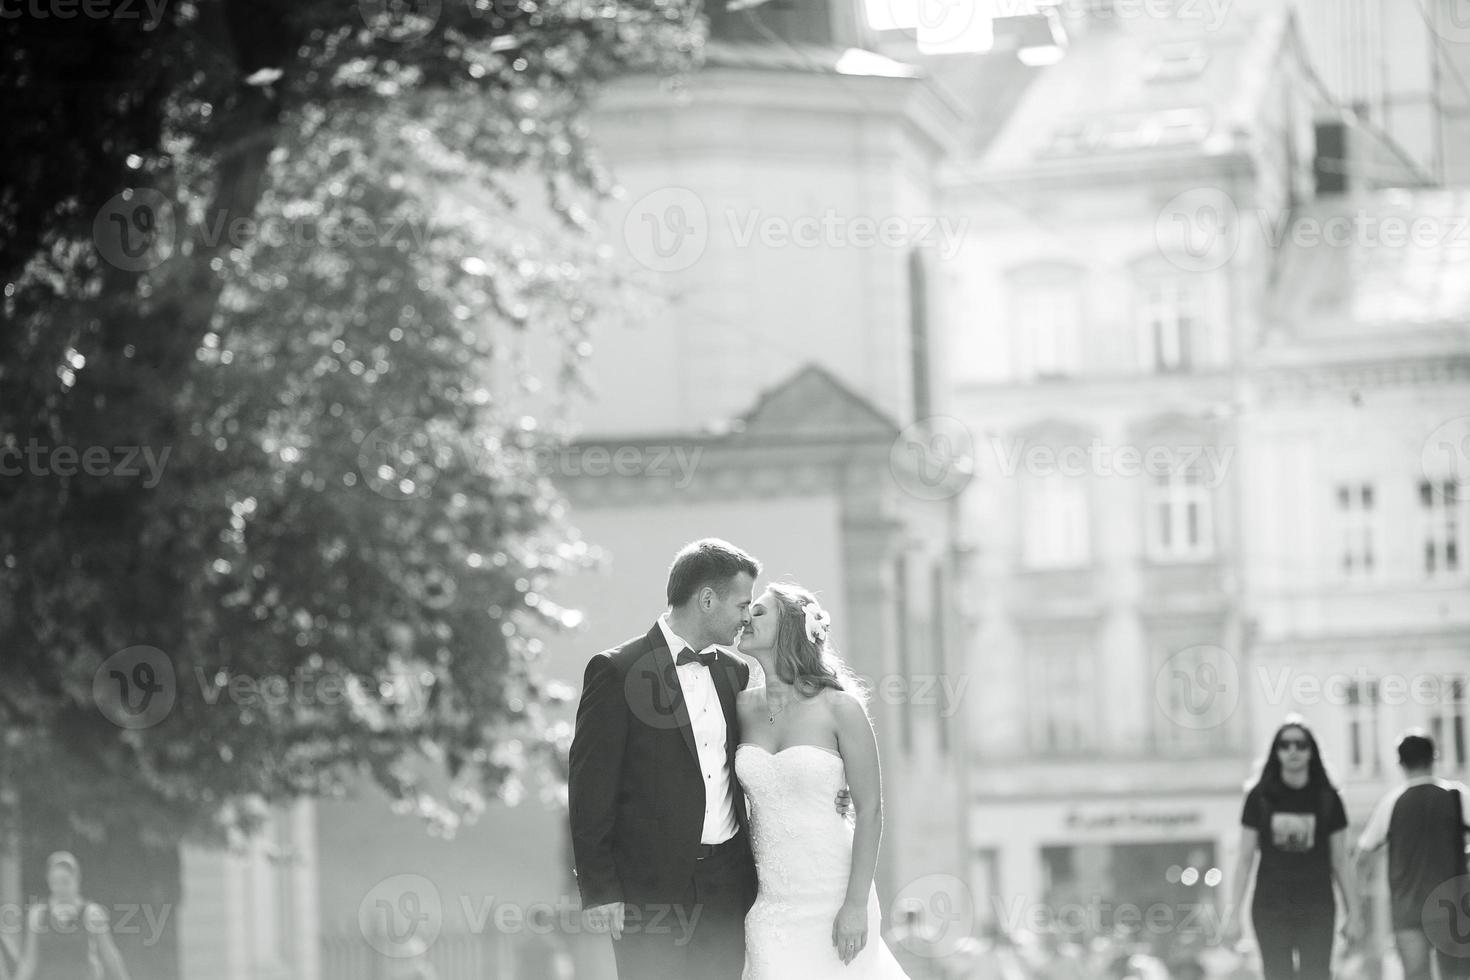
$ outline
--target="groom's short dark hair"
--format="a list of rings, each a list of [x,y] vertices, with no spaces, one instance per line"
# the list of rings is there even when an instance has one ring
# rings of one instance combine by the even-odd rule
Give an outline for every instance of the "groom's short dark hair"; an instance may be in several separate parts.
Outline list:
[[[676,608],[683,605],[703,586],[711,584],[723,597],[733,577],[743,572],[755,577],[760,574],[761,566],[757,560],[729,542],[716,538],[704,538],[687,544],[676,555],[670,568],[666,592],[668,604]]]

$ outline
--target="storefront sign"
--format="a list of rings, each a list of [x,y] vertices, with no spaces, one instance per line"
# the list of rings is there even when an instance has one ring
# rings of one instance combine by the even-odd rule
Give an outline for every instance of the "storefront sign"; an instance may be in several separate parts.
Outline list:
[[[1076,810],[1067,811],[1062,821],[1068,830],[1095,831],[1134,830],[1157,832],[1161,830],[1202,825],[1205,819],[1202,811],[1194,809],[1178,810],[1140,809],[1115,810]]]

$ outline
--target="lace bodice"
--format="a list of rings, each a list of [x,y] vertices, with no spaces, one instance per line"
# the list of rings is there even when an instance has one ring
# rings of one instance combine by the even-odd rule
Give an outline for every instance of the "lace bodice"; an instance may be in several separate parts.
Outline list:
[[[736,772],[751,801],[751,835],[761,893],[778,902],[820,896],[841,903],[850,867],[853,831],[849,824],[835,811],[835,797],[845,783],[845,768],[839,755],[813,745],[792,745],[775,754],[748,742],[736,749]]]
[[[759,884],[757,900],[747,918],[747,980],[781,980],[792,977],[815,980],[830,976],[851,980],[904,977],[881,939],[882,923],[875,891],[868,892],[869,944],[852,965],[844,967],[832,946],[831,925],[845,898],[851,867],[854,828],[836,811],[836,795],[846,782],[845,763],[836,753],[814,745],[797,744],[773,754],[762,747],[745,742],[736,749],[735,771],[749,798],[751,838]]]

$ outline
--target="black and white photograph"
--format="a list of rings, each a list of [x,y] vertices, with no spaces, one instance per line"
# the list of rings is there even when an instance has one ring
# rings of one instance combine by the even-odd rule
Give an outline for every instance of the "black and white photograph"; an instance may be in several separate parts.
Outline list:
[[[0,980],[1470,980],[1470,0],[0,0]]]

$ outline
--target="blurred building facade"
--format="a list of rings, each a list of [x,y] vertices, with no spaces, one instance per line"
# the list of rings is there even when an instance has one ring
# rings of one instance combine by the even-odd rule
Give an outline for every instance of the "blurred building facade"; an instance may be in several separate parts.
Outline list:
[[[1356,829],[1397,776],[1390,748],[1401,726],[1420,723],[1442,739],[1447,770],[1464,772],[1466,650],[1464,410],[1467,334],[1462,196],[1420,188],[1442,173],[1448,112],[1427,79],[1428,22],[1415,10],[1381,10],[1387,29],[1353,21],[1356,5],[1237,4],[1219,24],[1125,16],[1111,4],[1063,5],[1070,40],[1064,59],[1025,80],[1004,121],[973,124],[942,182],[946,210],[969,219],[964,253],[941,276],[940,333],[958,415],[974,434],[978,478],[964,497],[964,534],[978,546],[973,582],[980,609],[967,664],[987,681],[972,708],[972,885],[992,920],[1012,930],[1078,915],[1096,927],[1121,902],[1176,912],[1167,933],[1178,939],[1180,909],[1223,900],[1221,870],[1233,867],[1244,784],[1284,714],[1298,710],[1316,725]],[[971,96],[1013,90],[948,56],[926,60]],[[1402,248],[1415,219],[1429,244]]]
[[[937,227],[936,175],[961,117],[960,108],[916,68],[874,53],[857,3],[814,2],[761,10],[756,18],[710,6],[711,37],[703,67],[674,85],[652,78],[627,78],[604,91],[591,124],[593,137],[624,192],[604,218],[620,253],[648,271],[649,307],[635,321],[594,336],[596,400],[575,422],[582,433],[573,452],[628,453],[648,461],[667,449],[690,462],[685,479],[567,475],[561,481],[584,537],[604,550],[604,567],[566,583],[568,602],[587,613],[579,636],[550,640],[547,666],[577,690],[589,654],[646,630],[660,611],[668,561],[681,544],[707,534],[728,537],[762,559],[768,580],[792,579],[814,589],[832,613],[837,648],[872,688],[871,706],[884,760],[886,820],[877,884],[886,911],[896,902],[923,905],[931,896],[930,875],[954,875],[964,865],[967,769],[959,717],[967,691],[944,687],[961,673],[965,552],[956,546],[956,509],[915,457],[893,452],[902,430],[943,400],[929,336],[934,255],[925,240],[890,248],[864,239],[855,217],[890,223],[928,215]]]
[[[959,415],[976,436],[977,479],[963,503],[968,532],[979,545],[975,589],[982,607],[968,666],[988,681],[972,715],[972,880],[997,924],[1012,930],[1097,907],[1093,928],[1112,928],[1108,911],[1123,903],[1177,912],[1213,898],[1238,833],[1248,720],[1226,692],[1196,691],[1195,677],[1247,643],[1241,517],[1245,492],[1236,462],[1246,354],[1273,260],[1267,241],[1239,227],[1254,214],[1284,212],[1311,190],[1315,98],[1291,19],[1279,12],[1260,16],[1233,15],[1213,30],[1183,21],[1121,21],[1107,16],[1074,25],[1065,59],[1038,72],[1007,120],[952,167],[945,182],[948,205],[972,218],[963,258],[949,270],[942,313]]]
[[[707,65],[676,82],[630,77],[608,88],[592,121],[593,137],[625,192],[603,218],[618,248],[648,271],[649,309],[594,337],[593,401],[572,420],[582,432],[557,478],[601,566],[564,582],[557,599],[585,613],[579,631],[547,640],[542,668],[576,695],[588,656],[646,630],[660,611],[668,558],[689,539],[717,533],[823,596],[842,652],[873,685],[889,810],[879,882],[883,907],[943,928],[953,880],[967,885],[972,907],[948,928],[1022,927],[1103,902],[1185,907],[1219,894],[1211,869],[1231,867],[1244,780],[1282,714],[1299,709],[1314,723],[1357,825],[1395,777],[1390,745],[1402,724],[1421,723],[1441,737],[1448,771],[1466,767],[1466,479],[1453,454],[1425,455],[1427,435],[1466,410],[1470,286],[1451,231],[1470,207],[1463,195],[1382,188],[1421,187],[1470,164],[1454,111],[1454,49],[1407,12],[1364,0],[1235,3],[1219,24],[1125,18],[1106,2],[1062,4],[1069,47],[1060,63],[1028,68],[1002,41],[991,55],[920,55],[909,36],[869,31],[857,2],[806,2],[739,13],[714,8]],[[564,925],[577,906],[562,801],[528,797],[441,841],[367,787],[359,800],[310,802],[276,812],[268,833],[230,853],[184,848],[178,943],[185,977],[334,979],[393,973],[364,941],[364,918],[436,908],[438,927],[422,956],[443,980],[482,975],[611,976],[608,942]],[[1313,246],[1297,232],[1357,214],[1440,216],[1441,240],[1424,250]],[[970,439],[973,471],[930,472],[950,452],[912,424],[936,417]],[[1388,703],[1397,678],[1440,678],[1437,697]],[[896,240],[877,244],[854,220],[896,222]],[[1308,692],[1296,679],[1341,678],[1340,696]],[[1443,58],[1416,69],[1425,43]]]
[[[1470,199],[1465,190],[1364,191],[1322,198],[1295,214],[1292,234],[1277,257],[1278,280],[1262,312],[1262,334],[1251,355],[1249,404],[1241,419],[1242,477],[1250,486],[1243,525],[1252,638],[1243,686],[1258,709],[1252,748],[1263,749],[1286,711],[1300,712],[1315,726],[1330,773],[1343,787],[1350,818],[1359,829],[1377,800],[1401,779],[1393,746],[1410,725],[1426,729],[1439,745],[1441,775],[1464,780],[1470,773],[1470,704],[1466,690],[1470,675],[1470,474],[1466,470],[1470,433]],[[1388,929],[1386,895],[1380,868],[1375,913],[1381,944]],[[1327,246],[1317,235],[1352,222],[1362,230]]]

